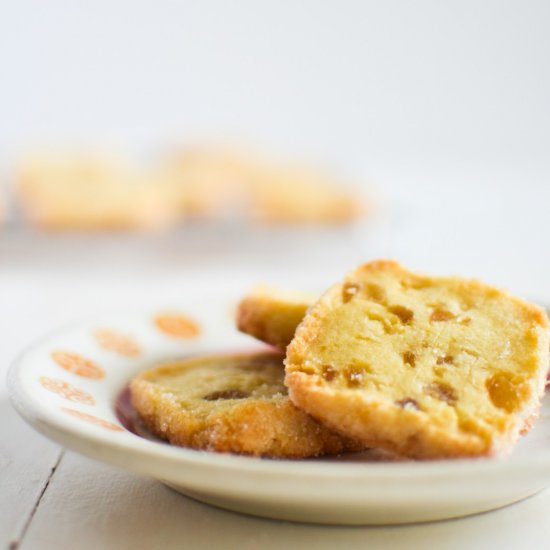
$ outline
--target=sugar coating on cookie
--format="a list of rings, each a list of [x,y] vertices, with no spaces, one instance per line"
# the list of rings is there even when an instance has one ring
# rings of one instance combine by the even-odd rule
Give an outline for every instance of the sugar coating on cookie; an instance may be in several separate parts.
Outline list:
[[[310,309],[287,350],[285,380],[292,401],[316,418],[367,445],[383,448],[407,456],[421,458],[467,457],[507,454],[521,433],[528,430],[538,413],[548,367],[548,317],[542,309],[480,282],[456,277],[432,277],[413,273],[393,261],[381,260],[362,265],[333,287]]]
[[[193,358],[146,371],[133,380],[130,385],[133,405],[149,430],[172,444],[206,450],[270,457],[283,457],[300,458],[363,449],[357,443],[336,434],[290,403],[283,381],[284,375],[283,356],[277,353],[262,352],[258,353]]]
[[[294,336],[295,330],[304,317],[311,304],[315,302],[316,295],[310,293],[277,289],[265,286],[258,286],[245,296],[238,305],[236,316],[236,325],[239,330],[275,347],[285,349]]]

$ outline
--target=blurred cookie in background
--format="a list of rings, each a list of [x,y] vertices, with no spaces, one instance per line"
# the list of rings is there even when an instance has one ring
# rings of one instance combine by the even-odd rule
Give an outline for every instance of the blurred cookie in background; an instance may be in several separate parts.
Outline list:
[[[367,211],[364,200],[358,191],[344,185],[322,171],[303,166],[294,166],[264,158],[227,149],[191,148],[180,152],[167,162],[167,171],[173,179],[180,206],[190,217],[202,219],[234,218],[269,224],[345,224],[361,218]]]
[[[44,228],[59,229],[106,229],[162,229],[174,225],[181,214],[177,208],[173,187],[167,177],[158,173],[141,171],[117,158],[98,154],[60,154],[45,153],[27,156],[18,163],[15,176],[15,190],[23,216],[34,225]]]
[[[110,154],[63,152],[45,152],[26,156],[17,165],[15,177],[15,197],[24,219],[37,227],[55,229],[98,230],[131,229],[145,230],[171,228],[183,218],[208,222],[226,221],[272,225],[330,225],[351,223],[363,217],[367,211],[364,200],[358,190],[347,187],[325,172],[307,167],[298,167],[233,149],[211,146],[186,148],[151,168],[130,163]]]
[[[189,147],[171,156],[166,164],[166,172],[172,180],[178,200],[180,210],[190,217],[200,219],[213,219],[242,217],[246,210],[251,197],[251,190],[254,184],[256,175],[255,160],[242,153],[228,149],[202,147]]]
[[[334,181],[326,173],[306,167],[288,167],[271,168],[257,174],[258,180],[254,193],[252,216],[258,221],[273,224],[345,224],[361,218],[367,211],[364,200],[358,192]]]

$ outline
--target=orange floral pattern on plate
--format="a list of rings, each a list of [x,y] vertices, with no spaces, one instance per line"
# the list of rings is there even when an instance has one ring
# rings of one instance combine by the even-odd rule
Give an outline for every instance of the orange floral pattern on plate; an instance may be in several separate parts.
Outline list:
[[[170,337],[182,339],[191,339],[197,337],[201,331],[200,327],[197,322],[181,314],[166,313],[157,315],[154,320],[158,329]]]
[[[95,338],[98,343],[103,349],[114,352],[127,357],[135,357],[141,355],[141,350],[138,344],[130,337],[112,330],[102,328],[97,330],[93,333]]]
[[[100,379],[106,376],[102,368],[101,368],[92,361],[72,352],[58,351],[54,351],[51,355],[52,358],[59,366],[68,371],[83,377],[94,379]]]
[[[122,427],[118,425],[95,416],[75,409],[65,408],[61,408],[64,412],[73,416],[79,418],[96,425],[115,431],[125,431]]]
[[[59,395],[67,400],[84,404],[93,405],[95,404],[95,400],[92,395],[82,390],[76,388],[62,380],[45,377],[41,377],[40,380],[41,385],[46,389]]]

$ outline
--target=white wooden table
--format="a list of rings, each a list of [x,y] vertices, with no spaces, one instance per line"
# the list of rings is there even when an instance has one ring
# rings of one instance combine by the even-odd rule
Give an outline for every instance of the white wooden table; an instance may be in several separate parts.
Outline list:
[[[305,525],[265,520],[223,511],[185,498],[157,482],[95,462],[60,448],[32,430],[17,416],[8,402],[4,381],[8,364],[27,343],[55,326],[92,313],[135,305],[172,304],[196,286],[229,284],[244,288],[259,280],[299,286],[326,284],[360,261],[381,255],[397,257],[417,268],[479,276],[550,303],[550,262],[548,258],[545,204],[550,197],[546,184],[534,184],[526,190],[507,181],[495,187],[456,190],[431,187],[430,193],[402,192],[390,215],[384,215],[366,228],[323,235],[303,234],[290,240],[286,234],[270,239],[266,236],[222,238],[214,230],[201,236],[189,230],[168,238],[32,237],[11,232],[0,233],[0,511],[0,544],[22,549],[59,550],[67,549],[218,548],[266,549],[285,548],[467,548],[471,549],[550,548],[550,490],[501,510],[459,520],[412,526],[352,528]]]

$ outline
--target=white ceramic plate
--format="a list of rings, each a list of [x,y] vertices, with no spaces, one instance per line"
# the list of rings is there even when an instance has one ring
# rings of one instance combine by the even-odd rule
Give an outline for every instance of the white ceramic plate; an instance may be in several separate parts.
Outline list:
[[[253,349],[260,347],[253,340],[236,332],[232,325],[232,303],[205,296],[183,305],[174,312],[143,311],[120,316],[110,316],[76,324],[47,337],[24,352],[11,368],[9,376],[10,395],[18,412],[40,432],[69,448],[102,461],[156,478],[188,496],[224,508],[266,517],[330,524],[376,524],[407,523],[457,517],[497,508],[525,498],[550,484],[550,398],[546,397],[541,417],[529,435],[524,437],[509,459],[454,460],[433,462],[378,462],[373,454],[351,455],[329,459],[293,460],[272,460],[203,452],[180,448],[146,438],[124,428],[116,409],[121,391],[136,373],[167,359],[205,352]]]

